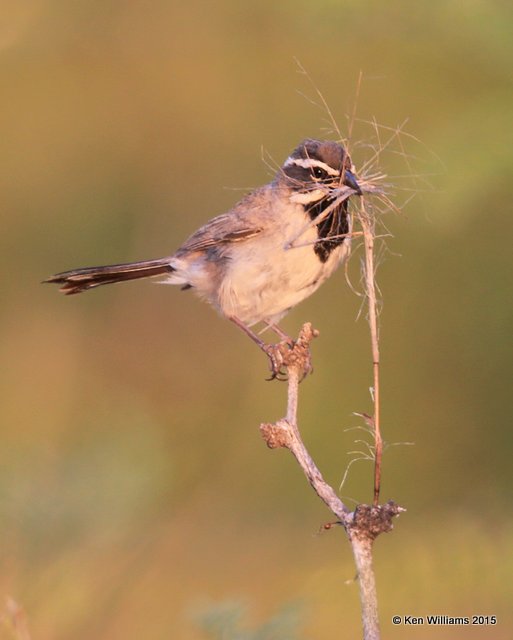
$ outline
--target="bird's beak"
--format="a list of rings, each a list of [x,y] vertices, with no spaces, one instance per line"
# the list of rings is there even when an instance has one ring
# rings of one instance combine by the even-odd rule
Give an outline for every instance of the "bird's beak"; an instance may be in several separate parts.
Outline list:
[[[344,185],[349,187],[355,191],[357,195],[362,195],[362,192],[355,176],[351,171],[345,169],[344,176]]]

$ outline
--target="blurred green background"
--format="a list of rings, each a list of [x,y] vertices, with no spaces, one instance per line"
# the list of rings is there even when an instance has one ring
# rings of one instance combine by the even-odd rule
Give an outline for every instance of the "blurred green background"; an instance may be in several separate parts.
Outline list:
[[[375,558],[384,638],[511,638],[513,634],[513,544],[510,383],[513,282],[511,270],[513,135],[512,4],[498,1],[397,2],[339,1],[180,2],[4,0],[0,28],[1,235],[2,303],[1,308],[0,597],[11,595],[26,611],[34,640],[206,638],[195,618],[205,603],[247,602],[248,612],[240,628],[256,629],[289,605],[299,610],[297,638],[360,637],[358,597],[350,549],[339,529],[316,535],[329,516],[286,451],[267,451],[257,426],[284,414],[285,385],[265,382],[266,360],[242,334],[189,294],[145,282],[122,285],[67,299],[39,281],[67,268],[168,255],[203,221],[229,208],[245,191],[270,179],[261,148],[279,164],[304,136],[326,136],[326,113],[303,97],[318,98],[293,59],[299,59],[324,95],[343,132],[353,105],[359,71],[364,72],[356,116],[394,127],[409,118],[407,130],[426,145],[403,139],[416,173],[430,175],[431,189],[413,179],[420,192],[398,215],[387,215],[387,254],[378,274],[382,294],[383,430],[388,443],[414,442],[415,446],[392,446],[385,453],[382,498],[393,498],[408,509],[391,534],[378,539]],[[282,326],[292,334],[308,319],[322,332],[314,347],[315,373],[301,387],[300,422],[307,446],[330,482],[338,488],[358,434],[353,411],[369,411],[370,364],[367,322],[357,319],[360,301],[348,288],[341,271],[311,299],[289,314]],[[494,628],[393,628],[393,614],[497,615],[500,623]],[[371,464],[355,463],[341,494],[350,503],[371,500]],[[398,155],[383,153],[380,167],[404,185]],[[373,141],[373,127],[360,123],[352,140]],[[363,146],[357,152],[361,164],[372,150]],[[398,190],[396,202],[404,202],[411,193]],[[357,257],[350,266],[358,282]]]

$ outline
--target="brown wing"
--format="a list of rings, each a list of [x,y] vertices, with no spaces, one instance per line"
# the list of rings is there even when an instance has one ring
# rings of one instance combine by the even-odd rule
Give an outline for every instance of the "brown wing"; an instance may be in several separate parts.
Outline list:
[[[177,253],[200,251],[213,247],[225,244],[246,240],[257,235],[264,229],[245,216],[238,216],[232,212],[215,217],[194,233],[180,248]]]

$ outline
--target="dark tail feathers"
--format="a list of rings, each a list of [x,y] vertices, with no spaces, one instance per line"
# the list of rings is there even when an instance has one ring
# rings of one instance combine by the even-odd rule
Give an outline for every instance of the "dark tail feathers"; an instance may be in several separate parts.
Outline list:
[[[169,263],[169,258],[157,259],[123,264],[111,265],[77,269],[59,273],[46,279],[44,283],[54,283],[62,285],[59,290],[66,295],[79,293],[101,285],[126,281],[136,279],[164,275],[175,270]]]

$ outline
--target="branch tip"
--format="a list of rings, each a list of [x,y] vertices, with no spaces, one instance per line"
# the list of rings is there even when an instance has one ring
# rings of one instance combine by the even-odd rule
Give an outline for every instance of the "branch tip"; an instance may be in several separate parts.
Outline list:
[[[273,346],[276,360],[289,371],[293,370],[297,371],[300,381],[313,371],[311,360],[310,344],[313,339],[319,336],[319,331],[313,328],[311,323],[307,322],[302,327],[296,341],[291,342],[283,341]]]

